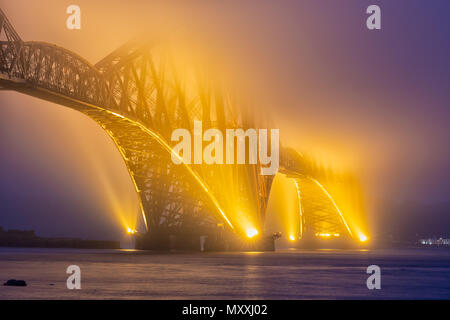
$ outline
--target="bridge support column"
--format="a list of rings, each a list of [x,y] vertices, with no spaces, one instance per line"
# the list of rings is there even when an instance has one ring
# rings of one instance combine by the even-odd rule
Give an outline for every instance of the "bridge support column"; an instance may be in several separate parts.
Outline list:
[[[172,232],[150,232],[143,234],[136,234],[135,248],[142,250],[169,251],[193,251],[202,252],[245,251],[275,251],[275,240],[271,237],[262,236],[254,239],[244,239],[232,233],[221,233],[217,234],[208,233]]]

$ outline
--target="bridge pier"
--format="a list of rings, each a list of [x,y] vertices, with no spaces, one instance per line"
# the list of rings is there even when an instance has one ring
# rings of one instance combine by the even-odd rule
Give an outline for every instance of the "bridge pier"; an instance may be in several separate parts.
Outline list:
[[[261,236],[253,239],[244,239],[232,233],[225,232],[216,234],[209,233],[187,232],[179,232],[150,232],[142,234],[139,233],[135,234],[135,248],[142,250],[169,251],[186,251],[209,252],[242,251],[275,251],[275,240],[270,236]]]
[[[365,244],[358,243],[348,236],[345,235],[341,236],[335,237],[331,235],[329,236],[317,236],[313,234],[305,234],[301,240],[297,241],[293,247],[300,249],[352,249],[363,248]]]

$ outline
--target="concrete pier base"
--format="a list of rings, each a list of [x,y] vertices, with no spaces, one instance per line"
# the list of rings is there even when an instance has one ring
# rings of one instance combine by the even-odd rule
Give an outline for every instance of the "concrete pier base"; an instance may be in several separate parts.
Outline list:
[[[195,251],[199,252],[242,251],[275,251],[275,241],[273,237],[263,236],[257,237],[250,239],[245,239],[233,234],[216,234],[184,233],[180,232],[174,233],[153,233],[135,234],[135,248],[142,250],[173,251]]]

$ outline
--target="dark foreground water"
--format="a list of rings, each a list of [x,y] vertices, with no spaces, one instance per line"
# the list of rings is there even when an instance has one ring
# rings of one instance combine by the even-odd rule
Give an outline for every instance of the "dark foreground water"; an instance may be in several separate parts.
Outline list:
[[[450,250],[442,249],[352,250],[290,250],[265,253],[157,253],[139,251],[113,250],[29,249],[0,248],[0,282],[10,279],[23,279],[28,283],[28,287],[14,287],[0,286],[0,299],[375,299],[450,299]],[[66,268],[73,263],[81,268],[81,290],[68,290],[66,286]],[[366,267],[373,264],[381,267],[381,290],[368,290],[366,286]]]

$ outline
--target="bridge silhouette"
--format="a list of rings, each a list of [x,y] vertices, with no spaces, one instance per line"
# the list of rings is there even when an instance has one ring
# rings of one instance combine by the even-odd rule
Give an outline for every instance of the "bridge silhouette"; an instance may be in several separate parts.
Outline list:
[[[170,57],[149,44],[129,42],[116,50],[94,65],[74,52],[49,43],[22,40],[4,13],[0,10],[0,89],[12,90],[52,102],[81,112],[99,124],[114,142],[123,159],[138,196],[146,231],[153,234],[175,234],[183,232],[195,232],[199,234],[213,234],[224,230],[241,238],[250,237],[249,230],[254,230],[262,236],[270,192],[274,176],[260,175],[261,164],[247,165],[205,165],[187,164],[175,165],[171,160],[171,132],[177,128],[185,128],[193,132],[193,120],[201,120],[204,128],[255,128],[258,124],[247,109],[230,100],[223,91],[204,81],[197,81],[195,85],[187,86]],[[345,237],[357,240],[362,236],[354,229],[347,213],[341,210],[326,186],[330,176],[310,159],[287,147],[281,147],[279,173],[285,175],[295,183],[298,192],[299,210],[295,238],[301,238],[307,235],[329,237]]]

